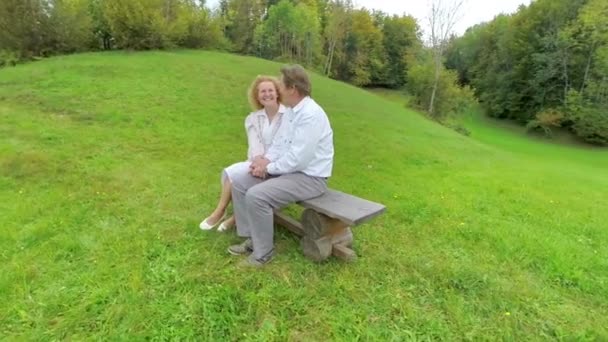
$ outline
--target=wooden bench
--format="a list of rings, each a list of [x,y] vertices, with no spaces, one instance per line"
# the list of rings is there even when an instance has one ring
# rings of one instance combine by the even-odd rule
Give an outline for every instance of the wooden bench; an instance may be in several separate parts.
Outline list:
[[[346,261],[354,261],[357,256],[352,249],[353,237],[351,228],[367,222],[383,213],[387,209],[384,205],[376,203],[338,191],[329,189],[323,196],[297,203],[305,208],[300,222],[280,211],[275,211],[275,223],[284,227],[302,237],[300,242],[304,255],[313,260],[319,262],[325,260],[331,255]]]

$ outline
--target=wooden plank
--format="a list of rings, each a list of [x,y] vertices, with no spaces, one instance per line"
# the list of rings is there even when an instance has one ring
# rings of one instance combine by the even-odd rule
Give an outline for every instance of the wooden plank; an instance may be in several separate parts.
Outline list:
[[[301,223],[284,213],[279,211],[274,211],[274,220],[275,224],[282,226],[286,228],[295,234],[299,236],[304,236],[304,231],[302,227]]]
[[[332,254],[334,256],[342,260],[349,262],[356,261],[357,257],[356,253],[351,249],[345,246],[340,244],[335,244],[337,245],[333,245]]]
[[[361,198],[338,191],[329,189],[325,194],[319,197],[297,203],[306,208],[309,208],[333,218],[338,219],[346,223],[350,226],[355,226],[366,222],[382,214],[387,209],[384,205],[366,200]]]

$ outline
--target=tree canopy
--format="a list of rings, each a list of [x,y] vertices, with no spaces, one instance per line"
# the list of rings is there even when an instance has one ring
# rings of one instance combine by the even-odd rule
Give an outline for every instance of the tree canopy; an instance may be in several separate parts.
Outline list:
[[[216,9],[211,10],[198,0],[2,0],[0,4],[0,66],[38,57],[75,52],[114,49],[145,50],[149,49],[184,48],[220,49],[275,60],[300,63],[330,77],[360,86],[405,89],[414,97],[411,103],[428,112],[431,117],[440,121],[466,107],[465,103],[478,100],[489,116],[515,120],[548,134],[556,127],[565,128],[590,143],[608,144],[608,22],[608,0],[538,0],[510,15],[499,15],[489,22],[473,26],[461,37],[435,36],[428,45],[423,42],[420,23],[410,15],[393,15],[354,6],[352,0],[221,0]],[[438,7],[433,7],[437,13],[456,14]]]
[[[608,2],[604,0],[537,0],[527,7],[521,7],[517,13],[509,16],[502,15],[490,22],[470,28],[464,36],[453,40],[447,55],[446,65],[458,72],[460,83],[471,85],[488,115],[500,118],[509,118],[528,124],[529,129],[539,129],[549,133],[553,127],[564,127],[589,142],[599,144],[608,144],[608,23]]]

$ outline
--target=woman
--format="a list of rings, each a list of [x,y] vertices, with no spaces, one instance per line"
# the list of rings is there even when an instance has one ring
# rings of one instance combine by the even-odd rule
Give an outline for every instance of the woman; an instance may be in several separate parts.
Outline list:
[[[245,120],[245,126],[248,139],[248,160],[244,162],[240,162],[227,167],[222,174],[222,191],[220,199],[215,210],[199,224],[200,229],[205,230],[210,230],[214,228],[219,224],[218,231],[225,231],[231,228],[235,225],[235,220],[233,216],[220,224],[226,215],[226,210],[231,200],[231,176],[239,172],[249,172],[249,167],[255,158],[263,157],[270,146],[274,137],[280,126],[283,114],[286,109],[280,102],[278,80],[272,77],[266,76],[258,76],[254,81],[249,89],[248,94],[249,101],[252,107],[255,111],[249,114]]]

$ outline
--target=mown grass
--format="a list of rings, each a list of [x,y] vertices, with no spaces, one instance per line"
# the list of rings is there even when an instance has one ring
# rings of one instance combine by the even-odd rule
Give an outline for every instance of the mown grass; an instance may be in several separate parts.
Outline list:
[[[545,144],[474,121],[470,139],[427,120],[399,104],[348,85],[314,76],[314,95],[328,112],[335,132],[336,161],[330,186],[387,205],[387,214],[355,230],[358,261],[350,265],[333,260],[323,264],[311,263],[300,254],[297,238],[282,230],[277,230],[277,259],[263,270],[242,270],[224,249],[237,239],[231,234],[202,233],[196,225],[214,205],[219,192],[219,175],[221,168],[245,157],[244,117],[248,111],[244,92],[255,74],[277,74],[278,63],[217,53],[184,51],[168,52],[88,54],[55,58],[0,71],[0,301],[0,335],[10,340],[87,339],[173,339],[278,341],[446,339],[525,340],[546,338],[608,340],[608,210],[608,152]]]

